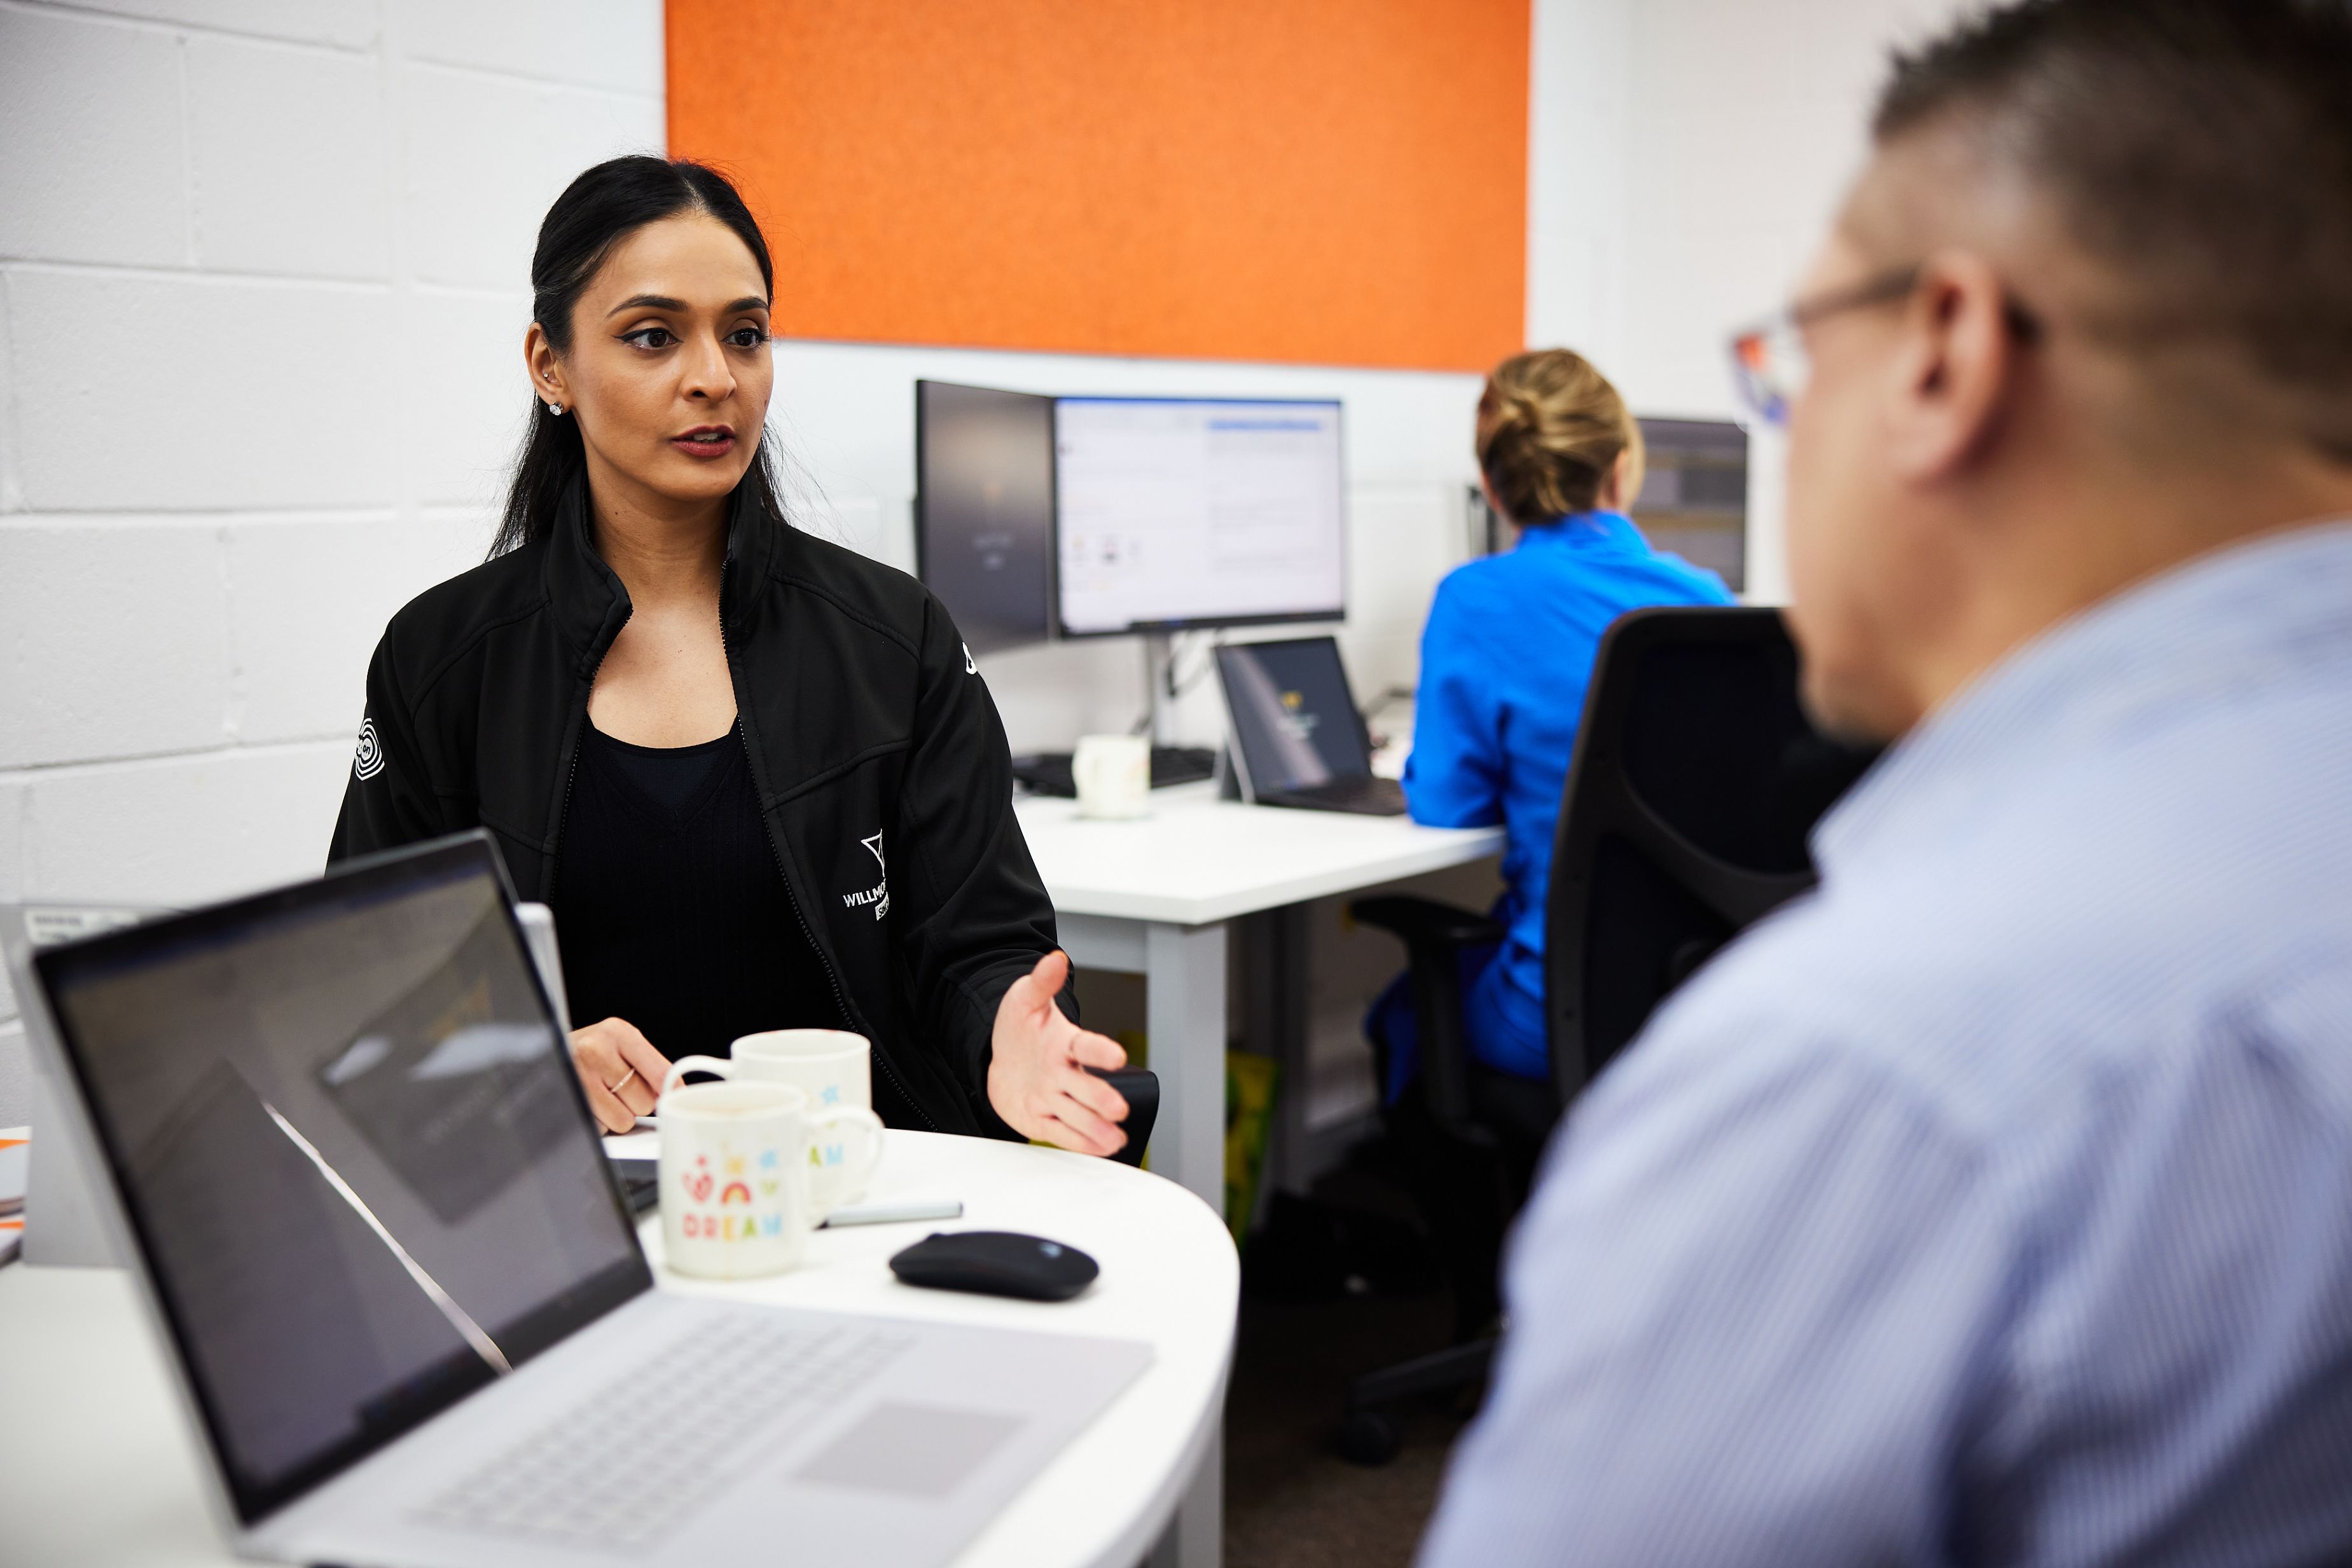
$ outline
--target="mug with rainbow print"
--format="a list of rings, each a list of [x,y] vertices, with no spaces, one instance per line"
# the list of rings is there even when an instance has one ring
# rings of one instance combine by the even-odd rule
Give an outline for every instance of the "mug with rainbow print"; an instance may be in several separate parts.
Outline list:
[[[812,1202],[809,1155],[816,1122],[857,1117],[871,1124],[870,1142],[878,1152],[881,1125],[872,1113],[849,1108],[813,1118],[805,1092],[789,1084],[731,1081],[680,1086],[672,1077],[660,1100],[659,1197],[667,1265],[680,1273],[716,1279],[742,1279],[783,1272],[799,1263],[818,1215]]]
[[[870,1046],[865,1036],[821,1028],[762,1031],[734,1040],[729,1059],[692,1056],[677,1059],[672,1071],[698,1071],[738,1081],[788,1082],[806,1092],[817,1120],[836,1105],[871,1109]],[[878,1147],[852,1130],[847,1137],[830,1124],[821,1124],[812,1146],[813,1196],[821,1218],[835,1207],[863,1200]]]

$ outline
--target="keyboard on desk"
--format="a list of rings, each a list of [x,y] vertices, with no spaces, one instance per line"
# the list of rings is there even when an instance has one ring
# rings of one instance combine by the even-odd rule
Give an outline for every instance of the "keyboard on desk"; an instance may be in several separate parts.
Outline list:
[[[1066,798],[1076,798],[1072,754],[1064,753],[1021,755],[1013,758],[1013,778],[1033,794]],[[1213,777],[1215,751],[1206,748],[1154,747],[1150,758],[1150,788],[1158,789],[1206,780]]]
[[[750,1307],[730,1322],[688,1338],[630,1369],[425,1506],[422,1517],[436,1525],[614,1552],[642,1550],[769,1451],[756,1435],[792,1417],[834,1408],[910,1347],[911,1336],[886,1331],[812,1329]]]
[[[1260,804],[1373,815],[1400,815],[1407,810],[1407,802],[1400,782],[1375,775],[1334,779],[1320,785],[1259,792],[1257,799]]]

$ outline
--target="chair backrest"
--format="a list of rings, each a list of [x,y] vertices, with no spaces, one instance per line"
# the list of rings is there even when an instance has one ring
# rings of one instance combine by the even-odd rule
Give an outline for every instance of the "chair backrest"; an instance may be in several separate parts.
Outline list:
[[[1547,909],[1546,1008],[1554,1087],[1563,1106],[1636,1034],[1662,999],[1743,928],[1816,882],[1807,838],[1813,824],[1878,755],[1823,737],[1805,716],[1798,696],[1798,657],[1777,609],[1676,606],[1632,612],[1614,622],[1601,641],[1559,817]]]

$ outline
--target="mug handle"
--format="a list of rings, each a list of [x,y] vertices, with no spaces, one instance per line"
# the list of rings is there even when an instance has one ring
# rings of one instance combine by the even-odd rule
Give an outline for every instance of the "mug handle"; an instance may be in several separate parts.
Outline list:
[[[730,1060],[716,1058],[705,1055],[690,1055],[673,1061],[665,1076],[661,1090],[663,1098],[680,1084],[685,1074],[690,1071],[701,1071],[713,1073],[722,1078],[732,1079],[740,1066]]]
[[[811,1110],[807,1117],[812,1128],[847,1125],[861,1128],[864,1134],[859,1153],[845,1162],[843,1181],[844,1188],[854,1189],[871,1176],[882,1152],[884,1125],[877,1114],[868,1109],[853,1105],[838,1105],[822,1110]]]

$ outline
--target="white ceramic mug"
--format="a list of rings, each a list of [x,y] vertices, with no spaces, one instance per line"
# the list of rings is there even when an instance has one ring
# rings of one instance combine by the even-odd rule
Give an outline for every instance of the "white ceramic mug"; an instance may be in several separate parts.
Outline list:
[[[811,1203],[807,1155],[812,1137],[806,1094],[792,1085],[763,1082],[727,1082],[679,1085],[672,1078],[659,1101],[659,1197],[667,1265],[680,1273],[716,1279],[742,1279],[781,1273],[799,1263],[817,1217]]]
[[[1078,739],[1073,760],[1073,772],[1081,816],[1103,819],[1134,819],[1149,815],[1150,781],[1150,744],[1147,737],[1122,735],[1088,735]]]
[[[666,1082],[675,1082],[688,1071],[709,1072],[735,1082],[771,1082],[793,1086],[806,1095],[812,1138],[808,1151],[813,1207],[820,1219],[836,1207],[861,1200],[880,1155],[882,1124],[871,1110],[869,1045],[865,1037],[845,1031],[806,1029],[768,1031],[739,1038],[730,1047],[730,1059],[689,1055],[673,1063]]]

